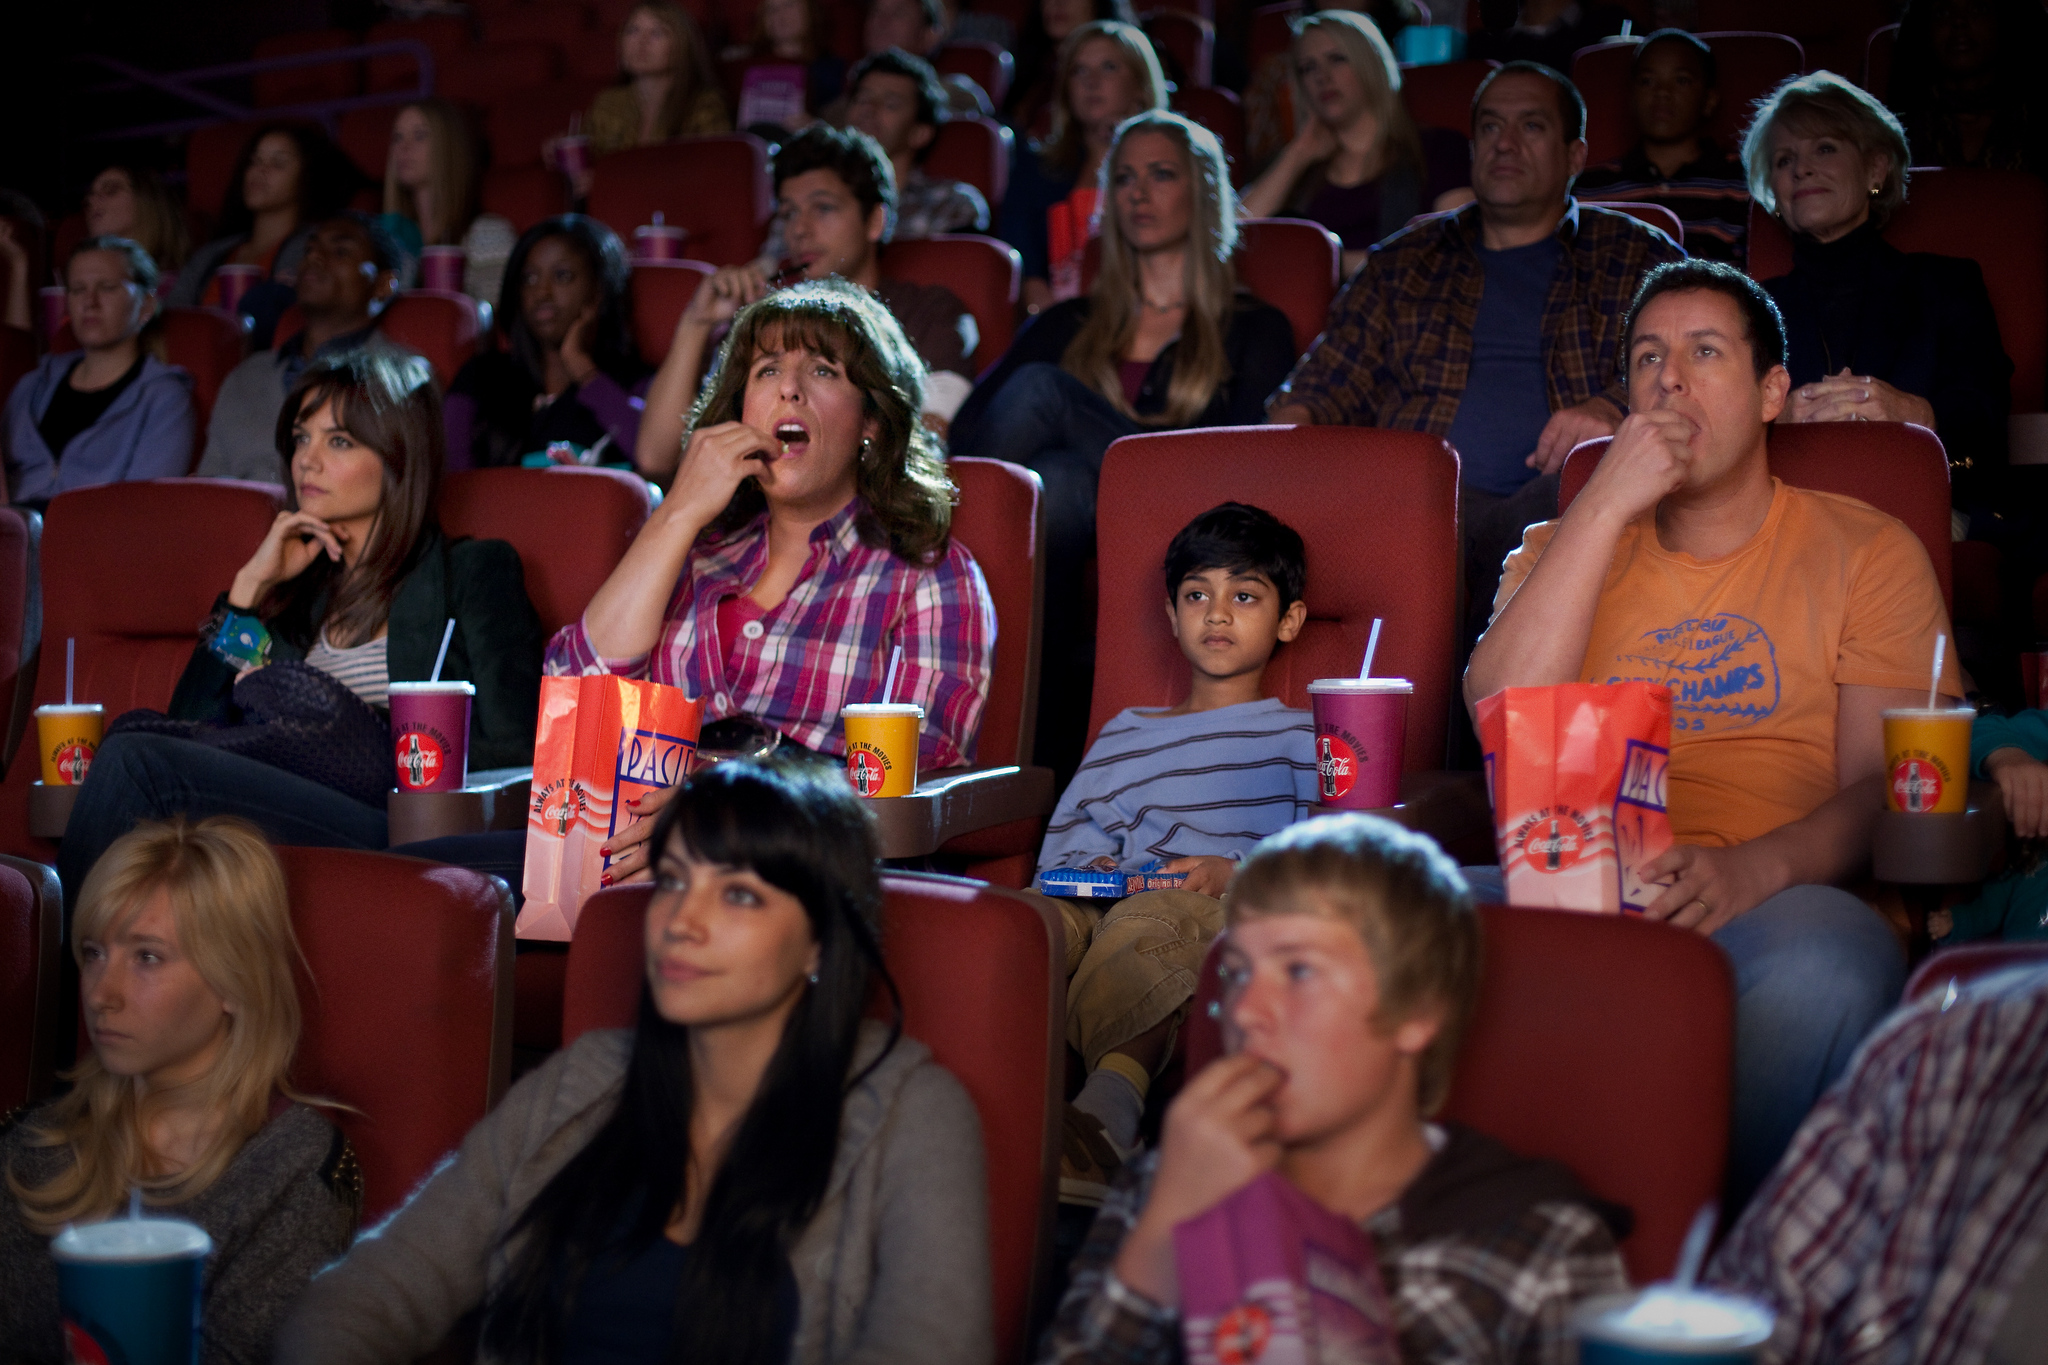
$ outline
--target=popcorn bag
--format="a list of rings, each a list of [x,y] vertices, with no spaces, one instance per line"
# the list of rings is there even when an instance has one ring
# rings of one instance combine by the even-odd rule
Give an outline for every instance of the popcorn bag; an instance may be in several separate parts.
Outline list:
[[[1178,1224],[1173,1232],[1186,1356],[1191,1365],[1398,1365],[1399,1353],[1393,1317],[1370,1241],[1358,1226],[1314,1201],[1282,1176],[1268,1172],[1199,1216]]]
[[[1612,913],[1644,910],[1664,888],[1644,878],[1639,869],[1673,846],[1665,796],[1672,700],[1665,686],[1630,682],[1505,689],[1479,702],[1477,714],[1508,901],[1513,905]]]
[[[603,675],[543,678],[536,738],[523,881],[525,901],[515,927],[520,938],[568,941],[584,900],[596,890],[608,862],[599,850],[630,821],[630,801],[646,792],[674,787],[687,775],[700,732],[701,704],[676,687]]]

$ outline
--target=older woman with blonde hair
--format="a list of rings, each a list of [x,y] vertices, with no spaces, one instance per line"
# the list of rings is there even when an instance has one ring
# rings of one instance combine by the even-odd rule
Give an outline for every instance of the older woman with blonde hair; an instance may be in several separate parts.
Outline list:
[[[1871,96],[1830,72],[1790,78],[1762,102],[1744,138],[1743,156],[1754,201],[1783,225],[1794,241],[1792,272],[1763,282],[1783,315],[1788,339],[1787,365],[1794,386],[1780,422],[1909,421],[1937,431],[1948,454],[1957,507],[1988,512],[1994,476],[2006,463],[2006,423],[2011,369],[1979,265],[1970,259],[1900,251],[1884,240],[1883,229],[1907,197],[1909,146],[1898,120]]]
[[[1370,16],[1343,10],[1326,10],[1297,21],[1291,52],[1297,108],[1305,112],[1294,136],[1242,195],[1243,212],[1249,217],[1290,216],[1318,221],[1341,238],[1347,273],[1363,260],[1365,250],[1421,213],[1454,206],[1470,196],[1459,192],[1470,180],[1470,147],[1463,135],[1443,129],[1418,130],[1400,98],[1401,77],[1392,50]]]
[[[83,885],[71,932],[90,1051],[69,1075],[70,1091],[0,1129],[0,1337],[12,1359],[52,1363],[66,1358],[49,1239],[66,1225],[114,1217],[136,1196],[149,1211],[187,1219],[205,1228],[214,1246],[203,1285],[203,1362],[267,1360],[283,1313],[318,1268],[347,1250],[359,1212],[360,1176],[344,1136],[288,1080],[302,1024],[294,970],[303,965],[291,924],[284,873],[259,832],[245,821],[219,818],[142,824],[109,847]]]
[[[382,223],[408,252],[417,257],[426,246],[459,246],[464,254],[463,293],[495,307],[504,270],[518,233],[507,218],[479,211],[484,155],[470,116],[454,101],[433,97],[405,105],[394,120],[384,181]]]
[[[1284,313],[1239,290],[1231,260],[1239,238],[1226,158],[1213,133],[1179,115],[1157,110],[1128,119],[1116,131],[1102,170],[1101,267],[1088,294],[1051,307],[1031,321],[956,416],[951,435],[954,453],[991,456],[1034,468],[1046,482],[1049,531],[1047,602],[1078,601],[1083,568],[1094,546],[1096,481],[1105,451],[1116,438],[1142,431],[1260,423],[1265,400],[1296,359],[1291,327]],[[1050,745],[1078,744],[1087,702],[1089,642],[1079,630],[1079,614],[1056,611],[1048,616],[1040,732]]]
[[[1133,115],[1167,108],[1167,83],[1150,40],[1134,25],[1112,20],[1086,23],[1072,30],[1060,46],[1059,72],[1050,133],[1043,142],[1017,143],[997,233],[1020,253],[1023,264],[1023,299],[1033,314],[1054,301],[1079,295],[1081,263],[1098,205],[1099,174],[1119,124]]]

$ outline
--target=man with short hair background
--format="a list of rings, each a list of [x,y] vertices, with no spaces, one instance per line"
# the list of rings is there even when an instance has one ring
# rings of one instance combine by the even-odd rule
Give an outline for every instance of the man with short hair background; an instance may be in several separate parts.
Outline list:
[[[1498,69],[1478,88],[1473,105],[1473,204],[1417,224],[1376,245],[1333,305],[1325,332],[1269,401],[1271,422],[1379,426],[1427,432],[1448,438],[1460,454],[1469,612],[1466,639],[1476,635],[1506,554],[1520,541],[1522,528],[1556,514],[1557,470],[1575,443],[1613,432],[1628,398],[1617,365],[1622,319],[1638,281],[1651,266],[1684,256],[1667,236],[1624,215],[1579,205],[1570,188],[1585,162],[1585,105],[1570,82],[1550,68],[1518,61]]]
[[[896,221],[892,240],[923,238],[941,233],[986,231],[990,223],[990,208],[979,190],[965,182],[928,178],[920,168],[947,116],[947,94],[930,62],[897,48],[889,48],[863,59],[849,74],[847,125],[873,137],[891,161],[896,181]]]
[[[1587,169],[1575,186],[1585,200],[1646,202],[1670,209],[1681,221],[1687,255],[1745,266],[1749,201],[1746,173],[1738,158],[1720,147],[1705,131],[1719,107],[1717,60],[1707,43],[1682,29],[1663,29],[1646,37],[1631,61],[1630,108],[1641,140],[1624,157]]]
[[[223,381],[209,420],[207,444],[196,473],[201,476],[284,483],[284,465],[276,444],[277,419],[287,393],[307,366],[323,355],[365,345],[390,345],[377,329],[377,318],[391,300],[409,263],[395,239],[369,215],[352,211],[327,219],[308,238],[298,276],[296,305],[304,319],[303,329],[270,349],[247,356]]]
[[[1738,1208],[1771,1169],[1805,1115],[1900,994],[1905,975],[1900,941],[1885,918],[1843,887],[1863,875],[1882,796],[1885,708],[1923,705],[1936,635],[1952,632],[1927,551],[1904,523],[1853,499],[1785,486],[1769,472],[1767,436],[1789,393],[1783,322],[1766,292],[1740,272],[1720,263],[1686,262],[1652,271],[1630,311],[1626,333],[1630,410],[1592,476],[1561,518],[1533,527],[1505,567],[1492,621],[1473,653],[1463,687],[1468,706],[1505,688],[1639,680],[1669,686],[1674,697],[1667,800],[1676,846],[1645,866],[1648,878],[1667,886],[1645,915],[1712,936],[1733,961],[1738,995],[1731,1208]],[[1950,663],[1939,682],[1943,695],[1960,698],[1959,671]],[[1492,869],[1469,874],[1480,894],[1498,893]]]

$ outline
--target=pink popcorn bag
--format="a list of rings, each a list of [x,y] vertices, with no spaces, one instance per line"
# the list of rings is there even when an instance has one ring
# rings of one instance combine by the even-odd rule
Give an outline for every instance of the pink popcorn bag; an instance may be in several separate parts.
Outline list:
[[[1356,1224],[1318,1204],[1278,1173],[1267,1173],[1173,1231],[1183,1335],[1189,1365],[1400,1365],[1392,1313],[1369,1238]]]
[[[1482,700],[1476,710],[1496,829],[1496,841],[1508,902],[1516,906],[1560,908],[1603,913],[1642,912],[1664,889],[1644,875],[1642,868],[1673,845],[1666,805],[1666,786],[1671,724],[1671,695],[1665,686],[1630,682],[1506,689]]]
[[[675,687],[606,675],[543,678],[534,754],[523,881],[525,899],[515,927],[519,938],[568,941],[584,900],[597,889],[609,861],[599,850],[631,821],[629,802],[644,793],[674,787],[686,777],[696,749],[701,719],[701,703]]]

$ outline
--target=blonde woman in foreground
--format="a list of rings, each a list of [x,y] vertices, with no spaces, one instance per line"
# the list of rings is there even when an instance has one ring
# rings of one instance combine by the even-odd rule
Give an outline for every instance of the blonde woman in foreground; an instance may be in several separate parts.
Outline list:
[[[49,1239],[67,1224],[102,1220],[126,1210],[133,1189],[150,1214],[182,1217],[205,1228],[215,1248],[204,1273],[201,1360],[207,1364],[269,1361],[276,1325],[316,1270],[348,1249],[360,1207],[360,1179],[353,1152],[340,1132],[286,1082],[301,1031],[294,963],[299,959],[282,870],[257,829],[242,820],[143,822],[109,847],[84,882],[71,932],[90,1050],[70,1073],[68,1094],[0,1123],[0,1345],[8,1360],[52,1365],[66,1358]]]

